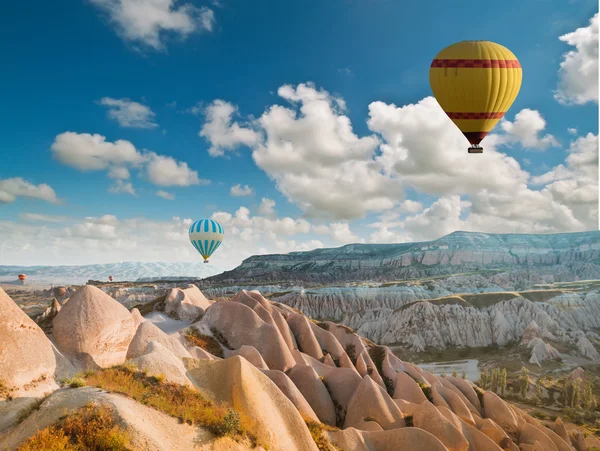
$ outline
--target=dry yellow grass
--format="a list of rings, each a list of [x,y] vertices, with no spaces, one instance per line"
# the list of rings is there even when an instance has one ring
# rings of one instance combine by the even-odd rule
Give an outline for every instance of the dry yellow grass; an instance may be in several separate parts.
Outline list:
[[[129,436],[126,431],[116,425],[111,411],[108,407],[89,404],[71,413],[58,423],[39,431],[19,447],[17,451],[82,451],[86,450],[101,451],[132,451]]]

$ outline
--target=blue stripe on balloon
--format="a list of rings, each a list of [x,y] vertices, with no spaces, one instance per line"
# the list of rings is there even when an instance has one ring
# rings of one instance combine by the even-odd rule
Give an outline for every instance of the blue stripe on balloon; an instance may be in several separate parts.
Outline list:
[[[209,225],[208,220],[203,220],[204,226],[204,232],[208,232],[209,230]]]
[[[198,252],[200,252],[200,248],[199,250],[198,246],[194,240],[191,240],[192,243],[195,248]]]
[[[196,230],[195,228],[196,233],[200,231],[200,226],[202,221],[198,221],[194,224],[196,224]]]
[[[203,255],[205,254],[202,244],[201,240],[197,240],[197,244],[200,252],[202,256]]]
[[[212,254],[214,252],[215,248],[215,240],[212,240],[211,243],[209,253]]]
[[[221,244],[223,242],[219,241],[218,241],[214,249],[213,250],[213,254],[216,251]]]
[[[211,220],[212,226],[212,232],[215,233],[216,233],[217,229],[215,221]]]
[[[208,240],[204,240],[204,246],[206,252],[208,249]],[[207,253],[208,255],[208,252]]]

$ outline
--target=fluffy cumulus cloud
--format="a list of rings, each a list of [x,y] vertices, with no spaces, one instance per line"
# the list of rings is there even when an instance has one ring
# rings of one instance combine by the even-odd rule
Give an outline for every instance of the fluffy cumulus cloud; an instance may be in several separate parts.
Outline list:
[[[328,235],[332,237],[336,244],[346,244],[359,242],[363,241],[361,238],[351,231],[350,226],[347,222],[335,222],[328,225],[313,226],[313,230],[318,234],[324,235]]]
[[[164,42],[165,34],[170,33],[185,38],[194,32],[201,31],[211,32],[214,28],[215,20],[214,10],[206,7],[197,7],[192,4],[176,0],[90,0],[92,4],[108,16],[111,23],[115,26],[118,33],[123,39],[134,44],[158,50],[164,49]]]
[[[56,204],[60,202],[53,188],[46,184],[35,185],[19,177],[14,178],[0,179],[0,204],[5,203],[11,203],[15,201],[17,197],[24,197],[33,198]]]
[[[261,203],[258,208],[258,212],[263,215],[268,216],[272,216],[275,212],[274,208],[276,204],[277,203],[273,200],[268,198],[263,197],[261,201]]]
[[[512,122],[505,120],[501,122],[501,128],[507,133],[500,137],[500,140],[509,143],[516,142],[526,149],[544,150],[550,147],[556,147],[560,144],[550,133],[540,137],[540,133],[546,128],[546,122],[538,111],[530,109],[524,109],[515,115],[515,120]]]
[[[130,180],[130,170],[135,169],[144,175],[149,182],[161,186],[186,186],[209,183],[199,178],[197,171],[193,170],[184,162],[180,162],[170,157],[146,151],[141,152],[130,142],[125,140],[107,141],[103,135],[71,132],[64,132],[56,137],[51,147],[54,156],[57,160],[66,165],[82,171],[94,171],[105,170],[114,183],[109,191],[115,193],[127,193],[135,195],[135,190]]]
[[[104,96],[98,103],[109,108],[108,112],[108,116],[119,123],[122,127],[131,128],[154,128],[158,126],[154,121],[155,113],[147,106],[126,98],[122,99],[115,99]]]
[[[28,212],[27,213],[23,213],[18,216],[25,221],[32,222],[40,222],[61,223],[68,221],[68,217],[57,215],[51,215]]]
[[[260,136],[257,132],[238,123],[233,120],[233,116],[237,113],[237,108],[231,104],[222,100],[216,100],[204,110],[206,120],[198,135],[205,138],[212,144],[209,150],[209,154],[213,156],[224,156],[225,152],[235,149],[241,145],[252,146],[258,143]]]
[[[496,132],[486,137],[484,158],[474,158],[466,153],[467,144],[462,134],[447,118],[433,97],[428,97],[416,103],[402,106],[377,102],[370,103],[367,124],[372,134],[361,137],[354,133],[343,101],[308,83],[296,86],[282,85],[277,93],[290,106],[272,105],[252,125],[252,131],[259,133],[256,142],[228,141],[233,150],[240,145],[249,145],[255,163],[272,178],[281,192],[304,211],[307,217],[326,216],[339,223],[374,213],[380,214],[380,220],[371,224],[375,230],[369,240],[393,241],[435,238],[458,227],[468,230],[486,230],[498,232],[555,231],[581,230],[597,226],[597,207],[585,212],[566,195],[566,179],[554,180],[547,174],[542,185],[512,157],[503,152],[503,147],[519,146],[526,149],[541,150],[560,145],[554,136],[546,132],[546,122],[538,111],[524,108],[511,120],[504,120]],[[428,206],[404,197],[404,188],[438,198]],[[571,185],[578,183],[573,167],[580,157],[574,156],[568,160]],[[224,128],[217,135],[204,135],[214,145],[213,139],[221,135],[227,137],[230,121],[224,121]],[[598,194],[592,182],[590,191],[597,201]],[[587,198],[588,193],[578,192],[576,199]],[[571,155],[579,155],[582,151],[571,149]],[[550,171],[565,172],[560,166]]]
[[[239,197],[250,196],[253,194],[253,189],[247,185],[242,186],[241,184],[233,185],[230,189],[230,194],[235,197]]]
[[[572,47],[564,56],[559,68],[559,85],[554,97],[563,104],[584,104],[590,102],[598,102],[598,94],[599,90],[598,83],[598,55],[599,51],[598,46],[598,12],[590,20],[588,26],[579,28],[570,33],[563,35],[559,39]]]

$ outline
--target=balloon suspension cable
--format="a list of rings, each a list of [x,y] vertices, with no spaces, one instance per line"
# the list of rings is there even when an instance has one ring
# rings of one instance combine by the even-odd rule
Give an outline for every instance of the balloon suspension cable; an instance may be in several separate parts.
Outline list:
[[[477,144],[474,144],[468,148],[468,153],[483,153],[483,148]]]

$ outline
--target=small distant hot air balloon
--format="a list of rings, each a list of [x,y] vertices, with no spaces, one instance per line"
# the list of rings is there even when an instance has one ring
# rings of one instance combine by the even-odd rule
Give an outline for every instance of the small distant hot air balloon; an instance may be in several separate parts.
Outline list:
[[[194,222],[189,229],[189,238],[192,244],[204,259],[204,263],[208,263],[208,259],[222,243],[224,236],[224,229],[218,222],[210,219],[204,219]]]
[[[440,51],[431,64],[429,75],[431,88],[436,99],[442,108],[471,144],[468,153],[482,153],[483,149],[479,144],[505,114],[518,95],[522,80],[522,71],[521,66],[515,55],[504,46],[488,41],[463,41],[451,45]]]
[[[18,278],[21,282],[24,282],[26,278],[26,275],[24,274],[20,274],[19,273]]]
[[[108,277],[109,281],[112,282],[113,280],[113,276],[112,275]]]

